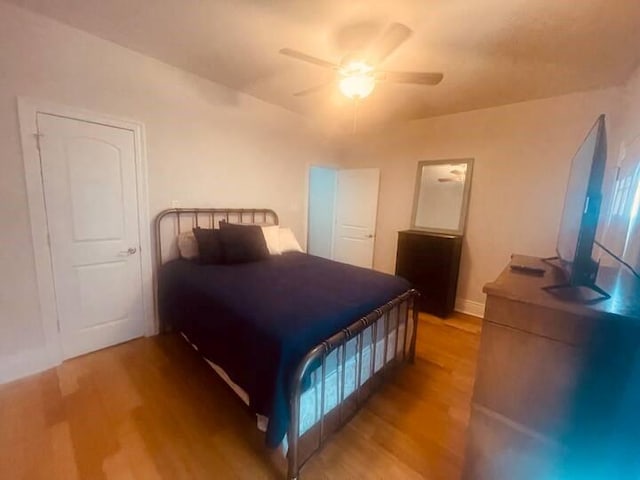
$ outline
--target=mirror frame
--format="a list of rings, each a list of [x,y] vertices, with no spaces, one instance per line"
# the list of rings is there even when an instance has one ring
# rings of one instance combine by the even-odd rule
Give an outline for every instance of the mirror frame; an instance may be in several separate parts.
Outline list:
[[[427,160],[419,161],[418,164],[415,185],[413,203],[411,225],[411,230],[416,230],[435,233],[462,236],[465,232],[470,195],[474,160],[473,158],[465,158],[463,159]],[[450,164],[452,163],[467,165],[461,210],[457,229],[444,229],[430,228],[416,225],[416,217],[420,195],[422,172],[423,166]]]

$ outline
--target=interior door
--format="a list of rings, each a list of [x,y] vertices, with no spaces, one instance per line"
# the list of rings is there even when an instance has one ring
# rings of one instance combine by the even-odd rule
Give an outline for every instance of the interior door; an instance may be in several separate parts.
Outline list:
[[[68,118],[39,113],[37,119],[43,180],[60,336],[64,359],[126,341],[142,335],[144,331],[135,158],[134,135],[132,131]]]
[[[365,169],[347,169],[338,171],[338,175],[336,195],[336,226],[334,236],[334,260],[359,266],[371,268],[373,264],[373,258],[380,174],[379,169],[369,168]]]

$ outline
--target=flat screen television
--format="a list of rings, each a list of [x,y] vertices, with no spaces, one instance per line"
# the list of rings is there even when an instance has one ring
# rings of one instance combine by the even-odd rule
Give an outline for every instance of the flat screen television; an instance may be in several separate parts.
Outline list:
[[[602,199],[602,187],[607,157],[607,146],[605,116],[600,115],[573,158],[564,204],[556,249],[557,256],[560,266],[566,273],[567,283],[548,287],[547,290],[567,287],[586,286],[608,297],[606,293],[595,285],[598,269],[598,262],[593,259],[592,253],[596,235]]]

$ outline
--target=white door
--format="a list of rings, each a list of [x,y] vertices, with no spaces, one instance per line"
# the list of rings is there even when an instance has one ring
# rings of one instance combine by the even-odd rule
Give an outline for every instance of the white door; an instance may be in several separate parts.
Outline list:
[[[129,130],[39,113],[37,117],[44,192],[61,344],[65,359],[125,341],[142,335],[144,331],[135,161],[134,134]]]
[[[334,260],[359,266],[371,268],[373,264],[373,257],[378,198],[380,169],[368,168],[366,169],[353,169],[339,170],[338,175],[336,197],[336,225],[334,237]]]

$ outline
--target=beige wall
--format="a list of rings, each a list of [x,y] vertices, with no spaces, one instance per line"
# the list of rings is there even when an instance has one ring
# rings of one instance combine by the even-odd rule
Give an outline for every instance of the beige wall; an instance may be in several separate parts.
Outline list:
[[[540,256],[553,256],[570,164],[573,155],[599,113],[609,113],[609,129],[615,129],[620,95],[618,88],[552,98],[410,122],[385,131],[352,138],[342,153],[347,166],[376,166],[382,169],[374,268],[390,272],[394,271],[397,231],[409,228],[417,161],[433,159],[475,158],[471,197],[458,291],[458,299],[484,303],[483,285],[496,277],[514,252]]]
[[[12,356],[43,346],[43,334],[40,322],[16,103],[16,96],[27,96],[143,122],[146,126],[151,217],[177,199],[184,206],[253,206],[273,208],[281,215],[281,223],[292,227],[300,240],[304,243],[307,164],[332,163],[331,153],[322,139],[312,133],[301,117],[66,26],[0,2],[0,154],[2,170],[0,176],[0,222],[2,226],[0,258],[0,364]]]

